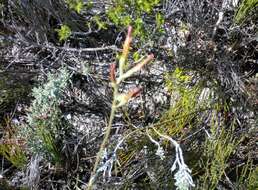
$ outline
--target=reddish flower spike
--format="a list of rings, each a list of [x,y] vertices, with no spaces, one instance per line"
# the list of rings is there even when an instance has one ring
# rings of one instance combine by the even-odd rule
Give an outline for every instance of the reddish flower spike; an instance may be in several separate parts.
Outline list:
[[[123,47],[123,51],[122,55],[123,59],[127,59],[128,54],[129,52],[130,46],[132,39],[132,27],[130,26],[129,25],[127,34]]]
[[[115,67],[116,67],[115,63],[112,63],[110,66],[110,78],[111,82],[115,82],[116,81],[115,76]]]
[[[132,36],[132,26],[128,26],[128,28],[127,37],[131,38]]]

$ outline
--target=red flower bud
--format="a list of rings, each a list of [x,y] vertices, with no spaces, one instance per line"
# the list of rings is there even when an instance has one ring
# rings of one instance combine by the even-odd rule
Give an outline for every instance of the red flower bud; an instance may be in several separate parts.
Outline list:
[[[136,97],[140,94],[141,88],[135,88],[131,90],[128,92],[128,93],[130,97]]]
[[[136,96],[139,95],[141,89],[139,88],[135,88],[131,90],[127,93],[125,94],[120,94],[116,97],[116,101],[119,103],[115,106],[117,107],[120,107],[128,103],[128,102],[131,98]]]
[[[136,69],[139,70],[145,65],[150,62],[154,59],[154,54],[149,54],[151,55],[148,55],[146,59],[145,59],[134,67],[138,68]]]

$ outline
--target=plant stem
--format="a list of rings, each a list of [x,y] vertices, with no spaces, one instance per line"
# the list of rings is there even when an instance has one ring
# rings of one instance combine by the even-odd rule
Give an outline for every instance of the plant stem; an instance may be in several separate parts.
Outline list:
[[[93,170],[91,174],[91,176],[88,185],[87,190],[92,190],[93,185],[96,175],[97,168],[101,159],[102,155],[103,152],[105,148],[108,141],[108,139],[110,135],[112,127],[113,119],[114,121],[115,113],[117,108],[116,107],[116,99],[118,92],[118,88],[116,84],[113,88],[114,88],[113,96],[113,100],[112,105],[111,112],[110,116],[109,121],[106,132],[98,153],[96,159]]]

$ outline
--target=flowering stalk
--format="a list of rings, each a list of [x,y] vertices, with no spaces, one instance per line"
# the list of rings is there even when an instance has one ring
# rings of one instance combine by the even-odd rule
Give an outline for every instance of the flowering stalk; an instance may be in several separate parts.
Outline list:
[[[106,130],[105,135],[97,155],[93,170],[88,184],[87,190],[92,190],[93,184],[97,175],[98,171],[103,171],[101,170],[97,170],[107,144],[111,132],[113,120],[114,120],[115,114],[118,108],[128,103],[129,100],[133,97],[137,96],[140,92],[140,88],[135,88],[130,90],[126,93],[120,94],[118,90],[119,89],[119,85],[127,78],[131,76],[138,71],[145,65],[154,59],[154,55],[152,54],[150,55],[131,69],[124,73],[124,66],[126,61],[128,57],[130,46],[132,39],[132,28],[133,27],[129,26],[127,36],[123,46],[123,51],[119,61],[119,75],[116,79],[115,72],[116,74],[115,64],[111,64],[110,67],[110,79],[111,85],[113,89],[113,98],[111,112],[108,125]]]

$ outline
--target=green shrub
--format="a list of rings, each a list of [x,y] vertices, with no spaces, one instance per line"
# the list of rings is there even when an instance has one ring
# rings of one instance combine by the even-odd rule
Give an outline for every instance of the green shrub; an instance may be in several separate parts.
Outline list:
[[[148,0],[118,0],[113,2],[114,5],[112,7],[110,6],[107,12],[108,17],[114,24],[118,26],[125,27],[129,25],[132,25],[134,29],[134,35],[138,36],[142,38],[146,38],[151,31],[150,28],[153,24],[155,25],[156,24],[156,27],[160,28],[164,21],[163,15],[159,12],[154,9],[160,4],[160,0],[152,0],[154,1]],[[148,23],[151,17],[155,21],[156,19],[156,23],[149,23]]]
[[[201,178],[201,185],[202,189],[208,189],[212,190],[216,188],[218,184],[222,179],[228,166],[228,159],[234,152],[238,143],[234,135],[235,123],[234,119],[232,122],[230,128],[226,129],[223,120],[216,116],[219,114],[215,111],[214,112],[212,118],[210,121],[211,128],[211,132],[210,137],[207,138],[204,147],[204,153],[202,158],[207,159],[203,163],[203,167],[205,171]]]
[[[235,15],[235,19],[234,17],[236,23],[239,24],[245,20],[249,15],[250,17],[250,14],[253,10],[255,14],[255,11],[258,7],[258,1],[256,0],[243,0],[240,5]]]
[[[60,140],[60,134],[62,133],[61,112],[59,106],[63,97],[63,93],[68,83],[70,76],[69,72],[65,69],[63,69],[56,74],[49,74],[47,83],[34,89],[32,94],[35,99],[33,101],[29,109],[29,113],[27,117],[28,122],[28,126],[23,127],[21,132],[26,136],[28,146],[32,152],[38,154],[42,154],[47,157],[52,159],[52,161],[57,162],[61,162],[60,153],[60,149],[58,148],[56,143]]]
[[[78,13],[82,12],[81,11],[84,7],[84,5],[83,0],[65,0],[65,2],[68,6],[69,8],[77,12]]]
[[[159,122],[161,127],[166,133],[170,135],[174,135],[182,132],[182,129],[188,125],[193,125],[192,121],[200,111],[204,105],[198,102],[198,98],[200,94],[201,90],[199,81],[195,84],[192,83],[194,73],[189,71],[184,70],[180,68],[176,68],[172,73],[168,73],[165,77],[166,81],[166,86],[168,90],[171,95],[171,105],[168,111],[163,114]]]
[[[68,39],[72,33],[70,27],[66,25],[62,25],[60,29],[56,29],[56,30],[58,33],[59,41],[64,41]]]

